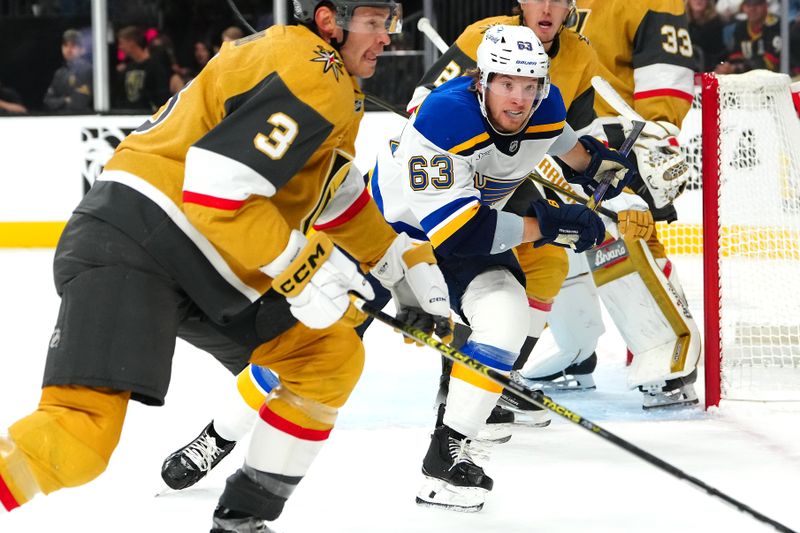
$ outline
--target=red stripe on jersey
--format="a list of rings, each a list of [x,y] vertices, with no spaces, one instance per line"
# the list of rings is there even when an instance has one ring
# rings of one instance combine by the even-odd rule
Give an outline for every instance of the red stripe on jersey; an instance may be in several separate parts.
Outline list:
[[[313,441],[322,441],[328,439],[330,433],[332,428],[327,430],[316,430],[302,427],[281,417],[273,412],[265,404],[260,407],[259,413],[260,417],[268,424],[277,429],[292,436],[302,440]]]
[[[183,203],[190,203],[218,209],[234,211],[240,208],[244,203],[244,201],[225,199],[206,195],[189,191],[183,191]]]
[[[764,52],[764,59],[773,65],[779,65],[780,63],[780,59],[776,56],[768,52]]]
[[[693,100],[693,95],[689,93],[675,89],[656,89],[653,90],[638,92],[633,95],[634,100],[639,100],[649,98],[665,96],[675,97],[692,102]]]
[[[16,500],[8,487],[0,475],[0,502],[7,511],[10,511],[20,506]]]
[[[552,307],[552,303],[547,303],[528,298],[528,303],[531,308],[542,311],[547,312],[551,311]]]
[[[367,204],[371,198],[366,188],[365,187],[360,195],[341,215],[326,223],[320,224],[316,224],[313,226],[315,230],[320,231],[340,226],[355,217]]]

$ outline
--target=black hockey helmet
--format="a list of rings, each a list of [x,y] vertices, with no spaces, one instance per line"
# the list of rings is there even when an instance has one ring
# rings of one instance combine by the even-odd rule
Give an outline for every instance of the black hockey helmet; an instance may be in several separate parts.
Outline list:
[[[390,14],[385,24],[386,31],[390,34],[400,33],[402,29],[402,4],[393,0],[293,0],[294,16],[300,23],[307,24],[313,23],[316,8],[322,4],[327,4],[333,7],[336,13],[336,23],[346,30],[351,31],[351,22],[355,9],[359,7],[377,7],[390,9]]]

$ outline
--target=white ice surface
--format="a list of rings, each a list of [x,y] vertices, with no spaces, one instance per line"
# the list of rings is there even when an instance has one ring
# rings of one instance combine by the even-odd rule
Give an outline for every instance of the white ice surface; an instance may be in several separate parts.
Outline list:
[[[496,482],[482,513],[466,514],[418,508],[413,499],[421,479],[419,469],[434,417],[432,406],[439,370],[439,357],[432,349],[407,347],[388,327],[376,323],[366,334],[367,362],[362,380],[340,416],[338,427],[274,526],[278,532],[432,532],[748,532],[774,530],[571,423],[557,419],[545,429],[519,429],[509,443],[496,446],[486,469]],[[208,421],[215,401],[232,391],[232,379],[213,359],[181,343],[177,349],[166,407],[154,408],[131,403],[121,441],[107,471],[91,484],[41,497],[9,514],[0,514],[0,532],[161,533],[208,532],[211,514],[226,477],[242,462],[242,445],[207,478],[186,492],[154,497],[163,487],[158,471],[165,455],[194,437]],[[557,395],[555,400],[632,443],[796,530],[800,529],[798,501],[800,473],[800,404],[724,403],[720,409],[707,413],[698,408],[668,413],[643,413],[638,393],[625,390],[624,348],[617,334],[606,334],[599,348],[598,391]],[[0,431],[36,406],[47,343],[59,308],[51,276],[52,250],[2,250],[0,262]]]

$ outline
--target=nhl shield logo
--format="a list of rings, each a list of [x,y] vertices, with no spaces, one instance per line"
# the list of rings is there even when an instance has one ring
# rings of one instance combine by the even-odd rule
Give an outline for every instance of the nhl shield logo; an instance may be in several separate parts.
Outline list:
[[[518,149],[519,145],[519,141],[515,140],[511,142],[509,146],[509,150],[511,153],[515,153]]]

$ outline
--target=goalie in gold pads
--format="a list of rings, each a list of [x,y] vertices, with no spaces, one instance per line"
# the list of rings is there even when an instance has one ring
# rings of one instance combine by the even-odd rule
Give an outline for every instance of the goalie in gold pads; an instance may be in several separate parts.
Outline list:
[[[645,393],[652,391],[659,394],[646,394],[644,408],[661,407],[660,401],[670,405],[677,403],[697,403],[697,397],[686,395],[687,385],[694,382],[700,350],[700,335],[684,297],[675,290],[664,272],[660,269],[643,239],[619,239],[586,253],[592,274],[604,304],[615,323],[621,325],[620,332],[629,347],[635,355],[628,372],[627,385],[632,388],[640,387]],[[636,313],[631,313],[631,301],[637,301]]]
[[[11,426],[8,437],[0,436],[0,502],[6,511],[24,504],[35,495],[87,483],[103,472],[119,439],[129,399],[161,406],[169,385],[172,355],[178,335],[210,352],[237,373],[250,361],[273,368],[282,379],[262,405],[244,465],[227,482],[212,519],[214,532],[266,531],[266,521],[276,519],[329,435],[362,370],[364,349],[351,325],[364,317],[351,305],[349,290],[370,298],[373,292],[356,265],[333,244],[343,247],[397,296],[397,309],[416,308],[447,331],[449,315],[447,289],[429,246],[417,247],[386,225],[366,190],[361,174],[352,164],[354,141],[363,112],[363,97],[355,77],[371,77],[380,54],[400,25],[400,6],[391,0],[294,0],[299,25],[279,27],[225,45],[193,81],[123,141],[67,225],[56,252],[54,270],[62,304],[47,358],[40,407]],[[326,230],[306,237],[312,228]]]
[[[608,223],[607,227],[616,236],[621,234],[629,244],[642,237],[647,243],[654,262],[639,261],[635,264],[646,271],[653,263],[670,282],[660,290],[683,294],[675,270],[658,238],[654,220],[673,221],[677,216],[672,202],[682,191],[688,175],[688,168],[677,144],[678,127],[689,108],[693,92],[692,52],[682,0],[648,0],[631,3],[621,0],[577,0],[578,22],[575,29],[588,36],[602,63],[602,74],[630,108],[648,121],[633,150],[639,173],[630,185],[632,194],[623,194],[605,203],[606,207],[618,212],[619,224]],[[545,331],[521,375],[532,380],[528,384],[558,388],[594,389],[593,373],[597,360],[594,350],[603,328],[597,297],[585,263],[571,256],[571,270],[551,312],[551,328]],[[676,381],[670,372],[653,381],[642,381],[632,375],[629,381],[642,389],[644,408],[697,403],[697,398],[692,384],[696,378],[695,368],[699,355],[699,339],[688,344],[697,351],[687,357],[684,377]],[[611,146],[618,146],[630,127],[630,118],[622,117],[597,92],[595,109]],[[584,320],[560,323],[560,319],[574,317],[570,310],[576,306],[585,309]],[[626,331],[630,320],[621,314],[613,318],[619,330]],[[636,295],[629,295],[629,308],[640,305]],[[690,332],[697,329],[691,317],[684,317]],[[651,301],[655,296],[636,292],[644,303]],[[604,301],[614,284],[599,292]],[[641,275],[647,279],[662,279],[643,270]],[[631,370],[636,373],[646,362],[642,361]],[[630,346],[634,360],[640,355]]]

